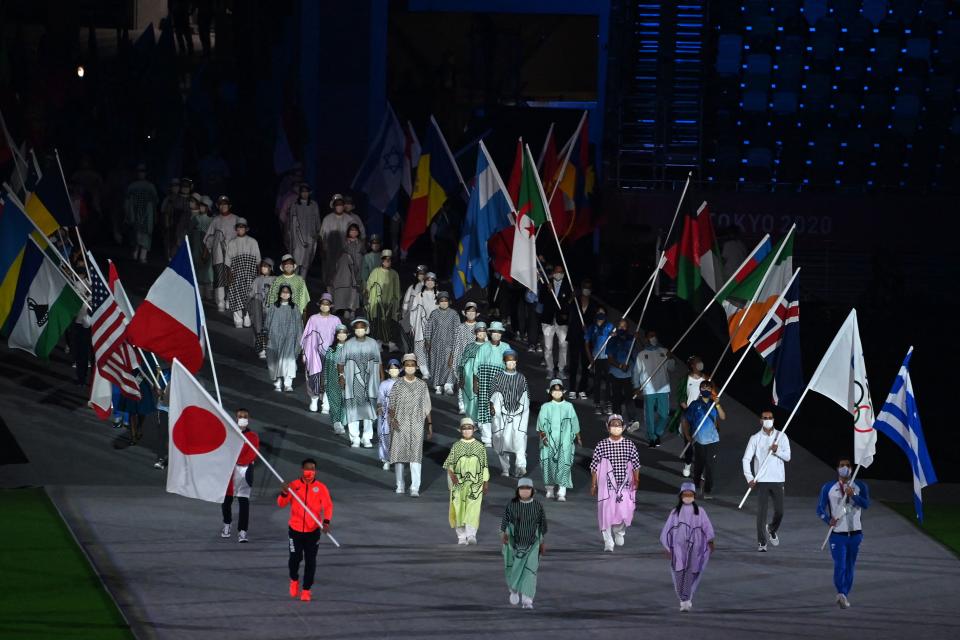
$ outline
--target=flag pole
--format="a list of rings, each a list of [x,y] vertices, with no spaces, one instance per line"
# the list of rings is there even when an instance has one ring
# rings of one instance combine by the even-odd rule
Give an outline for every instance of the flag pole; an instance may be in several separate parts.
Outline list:
[[[797,268],[778,298],[776,303],[768,310],[761,322],[753,332],[750,337],[749,341],[740,358],[719,392],[717,394],[717,400],[713,400],[707,411],[701,419],[695,430],[691,433],[690,440],[681,452],[679,457],[683,457],[695,437],[716,405],[718,400],[732,380],[736,372],[744,361],[749,353],[750,349],[758,338],[761,331],[776,311],[790,287],[800,272],[800,268]]]
[[[454,169],[462,187],[468,199],[470,195],[470,192],[463,178],[458,165],[438,124],[433,115],[430,115],[430,123],[436,128],[445,151]]]
[[[794,223],[791,227],[778,248],[771,261],[770,268],[767,269],[762,278],[750,301],[745,308],[734,332],[738,332],[745,320],[750,309],[756,301],[774,265],[780,256],[790,236],[795,230],[796,224]],[[712,380],[727,352],[731,349],[733,336],[730,336],[724,349],[711,372],[710,377]]]
[[[538,158],[536,166],[538,171],[540,171],[545,158],[545,155],[548,145],[550,139],[554,129],[555,123],[551,122],[547,133],[545,137],[544,143]]]
[[[621,318],[627,318],[630,312],[643,293],[652,283],[654,276],[652,272],[647,280],[638,292],[634,299],[631,302],[626,311],[622,314]],[[605,339],[598,352],[602,352],[603,350],[612,338],[612,334]],[[665,261],[665,258],[661,258],[660,268]],[[588,369],[592,368],[592,363],[588,367]]]
[[[193,286],[195,293],[196,303],[198,307],[200,318],[210,360],[211,369],[218,403],[222,406],[221,394],[214,359],[213,351],[209,336],[205,314],[199,292],[199,288],[197,281],[196,273],[188,236],[184,236],[184,242],[186,246],[190,263],[193,280]]]
[[[669,350],[672,354],[689,334],[697,323],[704,317],[706,313],[719,298],[720,293],[733,282],[736,276],[753,257],[757,251],[769,238],[769,234],[765,234],[762,238],[750,253],[722,286],[718,288],[711,300],[706,304],[699,314],[675,343]],[[642,389],[665,364],[668,361],[664,358],[657,367],[647,377],[637,389]]]
[[[668,241],[674,227],[691,181],[692,175],[692,169],[688,174],[687,179],[666,237],[663,248],[660,253],[660,258],[654,271],[651,275],[647,282],[641,289],[628,308],[622,315],[626,319],[630,311],[644,290],[649,284],[650,286],[640,317],[637,322],[637,329],[641,327],[649,302],[656,284],[657,277],[665,263],[665,256]],[[612,334],[606,340],[600,350],[601,353],[611,338]]]
[[[824,549],[829,540],[830,536],[833,532],[835,528],[835,525],[830,525],[825,538],[822,544],[821,543],[820,552]],[[849,483],[851,486],[854,483],[859,472],[862,467],[862,465],[858,463],[853,473]],[[845,503],[849,503],[851,497],[847,496],[845,498]]]
[[[546,200],[548,212],[551,203],[560,183],[565,175],[574,144],[573,142],[580,133],[582,127],[586,119],[588,111],[584,110],[578,125],[576,129],[565,147],[564,159],[560,169],[552,186],[550,197]]]
[[[550,212],[549,203],[545,207],[545,212],[547,220],[553,233],[560,256],[571,290],[574,288],[572,275],[570,271],[558,237],[557,232]],[[538,171],[533,171],[533,173],[540,197],[542,202],[547,203],[545,195]],[[529,145],[524,145],[525,156],[533,166],[532,152],[530,152]],[[585,328],[585,321],[579,303],[576,307],[577,313],[583,327]],[[548,287],[552,290],[552,284]]]
[[[73,209],[73,204],[67,184],[59,155],[58,149],[54,148],[55,155],[65,191],[67,199],[71,206],[71,212],[73,215],[76,224],[74,228],[78,239],[85,267],[89,274],[89,266],[87,262],[86,249],[79,230],[79,221],[77,216],[77,212]]]
[[[12,197],[13,201],[20,209],[24,216],[30,223],[38,234],[46,240],[44,241],[49,241],[48,237],[38,225],[34,219],[24,211],[24,209],[18,198],[10,190],[8,185],[4,182],[4,186],[7,191],[8,196]],[[59,269],[66,268],[74,278],[87,292],[88,297],[91,292],[89,285],[82,280],[73,268],[71,264],[65,259],[59,251],[54,251],[60,262]],[[50,256],[41,247],[41,252],[48,257]]]

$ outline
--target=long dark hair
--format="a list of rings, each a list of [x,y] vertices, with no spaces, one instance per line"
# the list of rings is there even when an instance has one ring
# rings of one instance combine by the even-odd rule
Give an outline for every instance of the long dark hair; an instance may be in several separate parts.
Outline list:
[[[278,289],[277,298],[275,301],[275,307],[279,308],[282,302],[281,299],[281,295],[285,288],[291,295],[290,303],[293,304],[292,297],[292,288],[288,285],[283,284]]]
[[[682,497],[678,499],[678,503],[675,509],[675,513],[679,514],[682,507],[685,506],[682,501]],[[692,505],[695,515],[699,515],[699,509],[698,505],[695,499]]]

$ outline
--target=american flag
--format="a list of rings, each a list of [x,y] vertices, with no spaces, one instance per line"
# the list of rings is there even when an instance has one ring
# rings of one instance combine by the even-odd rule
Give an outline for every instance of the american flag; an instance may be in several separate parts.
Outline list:
[[[759,336],[754,343],[754,347],[765,361],[768,369],[767,375],[773,374],[773,400],[775,405],[791,410],[798,400],[804,387],[802,376],[801,353],[799,334],[800,320],[799,293],[799,279],[794,277],[784,294],[779,298],[777,307],[767,323],[759,332]]]
[[[92,339],[96,366],[100,374],[106,379],[119,387],[122,394],[138,401],[141,397],[139,385],[133,374],[133,368],[137,362],[135,354],[125,338],[127,319],[104,281],[99,269],[95,263],[91,275]]]

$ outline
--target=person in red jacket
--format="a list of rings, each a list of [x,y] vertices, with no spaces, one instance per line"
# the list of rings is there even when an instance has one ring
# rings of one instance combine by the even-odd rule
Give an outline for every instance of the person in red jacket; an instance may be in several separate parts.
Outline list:
[[[249,412],[242,408],[236,412],[237,422],[250,444],[244,444],[238,457],[233,474],[228,484],[224,500],[222,504],[223,528],[220,536],[228,539],[231,535],[232,511],[232,503],[235,495],[239,504],[238,537],[238,543],[248,543],[249,499],[251,494],[253,478],[253,465],[257,456],[255,451],[259,449],[259,438],[257,434],[249,429]]]
[[[284,508],[290,504],[291,510],[289,522],[289,571],[290,579],[289,592],[291,597],[296,597],[300,588],[298,577],[300,562],[304,560],[304,574],[300,596],[301,601],[311,601],[311,590],[314,580],[320,534],[330,531],[330,521],[333,511],[333,503],[328,490],[324,484],[316,479],[316,460],[309,458],[302,462],[302,474],[300,478],[283,484],[277,500],[278,507]],[[304,503],[309,511],[304,509]]]

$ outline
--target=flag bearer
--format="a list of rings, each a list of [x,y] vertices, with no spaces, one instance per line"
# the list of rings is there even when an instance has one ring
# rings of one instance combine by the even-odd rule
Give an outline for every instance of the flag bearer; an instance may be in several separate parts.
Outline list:
[[[289,560],[288,564],[290,580],[289,591],[291,597],[296,598],[299,592],[301,601],[310,601],[316,566],[316,559],[321,533],[329,532],[333,509],[333,503],[326,485],[316,479],[316,460],[307,457],[302,463],[301,477],[283,484],[277,502],[279,507],[284,508],[290,505],[290,518],[288,524],[289,548]],[[302,584],[299,580],[299,567],[302,560],[304,564],[304,574]]]
[[[851,481],[852,467],[850,459],[842,458],[838,460],[837,480],[824,484],[821,490],[817,510],[818,516],[832,527],[829,541],[831,553],[834,563],[834,582],[837,592],[836,602],[842,610],[851,607],[848,597],[853,583],[855,566],[860,544],[863,537],[861,521],[861,512],[870,507],[870,496],[867,484],[859,480]]]
[[[779,546],[778,532],[783,516],[785,469],[785,463],[790,461],[791,457],[790,443],[786,435],[775,429],[772,411],[768,409],[761,412],[761,430],[751,436],[744,453],[742,460],[743,473],[750,488],[754,489],[759,501],[757,519],[758,552],[766,552],[768,543],[774,546]],[[767,522],[768,503],[771,498],[774,505],[774,516],[771,522]]]

